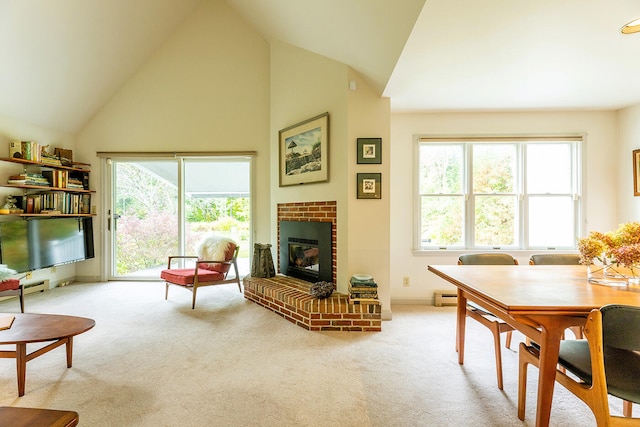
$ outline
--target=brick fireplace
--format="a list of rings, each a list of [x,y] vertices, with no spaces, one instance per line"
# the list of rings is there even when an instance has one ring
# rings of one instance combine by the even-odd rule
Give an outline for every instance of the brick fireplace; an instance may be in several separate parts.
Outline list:
[[[319,202],[299,202],[278,204],[277,209],[277,222],[278,226],[277,233],[277,259],[280,260],[281,234],[280,225],[281,221],[318,222],[327,222],[331,223],[331,246],[332,258],[331,262],[332,266],[332,282],[337,283],[337,201],[321,201]],[[284,274],[287,272],[281,272],[278,264],[278,272]]]
[[[309,330],[320,331],[331,330],[354,331],[381,331],[381,307],[378,302],[359,304],[349,301],[348,295],[335,292],[327,299],[319,300],[309,295],[310,282],[287,276],[280,269],[280,262],[276,262],[280,274],[272,278],[258,278],[244,277],[244,297],[274,312],[295,324]],[[321,201],[319,202],[299,202],[278,204],[277,209],[277,249],[276,260],[280,261],[280,225],[281,221],[320,222],[331,222],[331,275],[333,284],[337,284],[337,201]]]

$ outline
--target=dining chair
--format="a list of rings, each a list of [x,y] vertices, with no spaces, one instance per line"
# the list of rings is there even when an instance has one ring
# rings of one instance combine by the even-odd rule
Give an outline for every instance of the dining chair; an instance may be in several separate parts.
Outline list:
[[[168,297],[169,285],[176,285],[192,292],[192,309],[194,309],[197,291],[200,287],[236,283],[240,291],[242,291],[237,264],[237,258],[240,247],[233,240],[213,235],[206,235],[199,243],[196,251],[198,255],[169,256],[167,269],[162,270],[160,277],[165,280],[165,301]],[[178,268],[173,264],[177,260],[190,260],[195,261],[195,266],[188,268]],[[234,276],[227,277],[232,266],[234,270]]]
[[[580,265],[580,255],[576,254],[535,254],[530,256],[529,265]]]
[[[496,363],[496,371],[498,388],[502,390],[503,386],[502,361],[501,354],[500,334],[506,331],[505,347],[509,348],[511,343],[512,331],[515,329],[495,315],[474,303],[468,300],[466,310],[466,316],[475,320],[486,327],[492,332],[494,339],[494,343]],[[499,253],[478,253],[476,254],[465,254],[460,256],[458,260],[458,265],[518,265],[518,261],[509,254]],[[457,347],[456,351],[461,351]]]
[[[583,328],[586,339],[576,340],[563,340],[560,344],[559,363],[568,373],[558,370],[556,374],[556,380],[585,403],[593,412],[598,427],[607,426],[640,426],[640,418],[633,418],[614,416],[610,414],[608,395],[616,396],[626,402],[640,403],[640,326],[640,307],[613,304],[591,311]],[[527,365],[531,364],[539,367],[540,350],[538,344],[527,345],[521,342],[519,352],[518,418],[525,419],[526,397]]]
[[[580,255],[576,254],[534,254],[530,256],[529,265],[580,265]],[[578,326],[569,328],[575,336],[575,337],[579,339],[583,337],[582,332],[582,327]]]

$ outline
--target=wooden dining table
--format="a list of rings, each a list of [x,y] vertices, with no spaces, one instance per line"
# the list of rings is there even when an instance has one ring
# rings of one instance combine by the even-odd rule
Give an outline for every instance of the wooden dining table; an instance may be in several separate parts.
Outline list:
[[[540,362],[536,414],[536,427],[549,425],[560,343],[565,329],[574,326],[582,326],[590,311],[608,304],[620,304],[640,306],[640,287],[600,284],[593,284],[587,281],[586,266],[476,265],[429,265],[428,270],[457,287],[457,313],[456,346],[458,350],[458,362],[463,365],[467,301],[472,301],[494,314],[528,337],[540,344]]]

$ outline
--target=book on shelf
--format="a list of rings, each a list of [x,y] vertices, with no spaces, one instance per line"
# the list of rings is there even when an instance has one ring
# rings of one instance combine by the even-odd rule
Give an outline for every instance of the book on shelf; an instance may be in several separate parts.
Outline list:
[[[15,175],[11,175],[10,178],[14,179],[27,178],[33,178],[44,179],[44,176],[40,173],[25,173],[27,172]]]
[[[85,171],[69,171],[69,173],[70,181],[72,177],[75,183],[75,181],[76,181],[81,183],[83,187],[84,190],[89,190],[89,172]]]
[[[354,298],[378,298],[378,293],[376,292],[355,292],[349,291],[349,295]]]
[[[351,304],[369,304],[374,303],[379,304],[379,300],[376,298],[369,299],[353,298],[349,297],[349,299],[348,299]]]
[[[47,156],[42,156],[41,161],[41,163],[54,166],[61,166],[62,164],[63,163],[59,160],[61,159],[54,158]]]
[[[69,173],[68,175],[68,171],[58,170],[53,170],[49,171],[43,171],[42,174],[45,177],[52,187],[61,188],[67,188]]]
[[[41,154],[41,150],[42,146],[34,141],[21,141],[21,158],[27,160],[36,162],[40,162],[42,158]],[[16,157],[14,153],[14,157]]]
[[[348,296],[353,300],[358,300],[362,301],[367,300],[377,300],[378,298],[378,294],[367,295],[363,294],[352,294]]]
[[[32,197],[27,196],[26,199],[26,204],[25,211],[27,214],[31,214],[36,213],[34,210],[34,206],[35,202],[33,201],[36,200]]]
[[[373,289],[365,292],[361,291],[357,291],[349,290],[349,293],[352,295],[358,295],[362,296],[366,295],[369,297],[377,297],[378,293],[377,294],[377,289]]]
[[[374,287],[368,287],[354,286],[350,284],[349,286],[349,290],[355,292],[377,292],[377,285]]]
[[[25,179],[8,179],[7,182],[7,184],[16,185],[30,185],[32,184],[27,184],[27,180]]]
[[[350,281],[350,286],[355,287],[377,288],[377,283],[372,279],[365,281],[360,281],[352,278]]]
[[[22,142],[18,140],[13,140],[9,142],[9,158],[22,158]]]
[[[44,186],[48,187],[49,183],[46,178],[39,174],[32,174],[25,173],[18,175],[11,175],[6,183],[13,185],[23,185]]]
[[[80,198],[80,206],[79,213],[86,214],[90,214],[91,204],[91,195],[89,194],[82,194]]]
[[[356,294],[377,294],[378,292],[378,288],[353,288],[349,285],[349,293]]]

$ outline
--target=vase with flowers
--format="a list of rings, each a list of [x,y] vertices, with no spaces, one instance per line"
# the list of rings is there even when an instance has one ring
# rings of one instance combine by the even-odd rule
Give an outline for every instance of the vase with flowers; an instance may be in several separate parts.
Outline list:
[[[587,266],[589,281],[595,283],[630,285],[640,285],[640,222],[630,222],[622,224],[615,230],[604,233],[593,231],[587,237],[578,239],[578,249],[580,253],[581,263]]]

